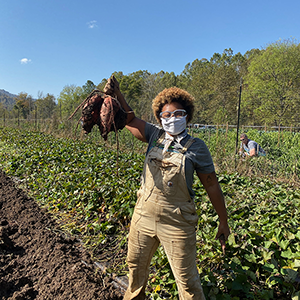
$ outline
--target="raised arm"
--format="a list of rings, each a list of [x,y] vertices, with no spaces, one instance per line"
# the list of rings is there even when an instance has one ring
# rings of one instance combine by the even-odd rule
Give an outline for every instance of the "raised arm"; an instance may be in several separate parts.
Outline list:
[[[145,126],[146,122],[145,121],[140,119],[135,116],[134,112],[128,104],[125,99],[119,88],[119,84],[115,77],[112,75],[108,80],[105,86],[104,91],[106,93],[111,95],[113,94],[118,100],[125,111],[127,112],[127,116],[126,127],[135,137],[144,142],[147,142],[145,135]]]

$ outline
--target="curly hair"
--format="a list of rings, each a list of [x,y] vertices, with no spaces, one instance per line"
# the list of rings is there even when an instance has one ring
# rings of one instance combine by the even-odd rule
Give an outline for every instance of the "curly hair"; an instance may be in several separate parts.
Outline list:
[[[153,112],[158,122],[161,124],[160,115],[160,114],[164,105],[174,102],[181,104],[186,111],[188,116],[187,118],[187,122],[190,122],[192,120],[194,112],[194,98],[187,92],[186,91],[176,87],[170,87],[172,88],[167,88],[165,89],[161,92],[153,99],[152,106]]]

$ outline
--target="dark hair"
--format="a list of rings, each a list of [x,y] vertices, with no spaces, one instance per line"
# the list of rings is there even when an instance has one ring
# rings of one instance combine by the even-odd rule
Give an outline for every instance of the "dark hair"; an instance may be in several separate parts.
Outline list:
[[[174,102],[180,103],[186,111],[188,116],[187,117],[187,122],[190,122],[192,120],[194,112],[194,98],[187,92],[186,91],[176,87],[173,87],[165,89],[161,92],[153,99],[152,106],[153,112],[158,122],[161,124],[160,115],[161,112],[164,105]]]

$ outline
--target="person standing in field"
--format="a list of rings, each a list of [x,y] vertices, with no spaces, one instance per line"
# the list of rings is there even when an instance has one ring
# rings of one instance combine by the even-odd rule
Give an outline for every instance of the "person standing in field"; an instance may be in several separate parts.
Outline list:
[[[239,153],[242,157],[251,156],[249,157],[258,156],[266,156],[266,153],[264,149],[256,142],[252,140],[248,139],[247,135],[245,134],[241,134],[240,138],[241,144],[240,148]]]
[[[136,117],[134,113],[125,100],[119,89],[119,85],[116,79],[112,76],[108,81],[103,91],[110,94],[114,93],[124,109],[128,113],[126,128],[138,139],[148,144],[140,188],[137,194],[137,201],[132,218],[129,235],[127,260],[129,269],[129,285],[123,300],[136,299],[145,299],[145,291],[148,279],[151,259],[161,242],[168,259],[175,278],[180,299],[205,299],[196,265],[196,227],[198,219],[193,199],[194,195],[192,188],[194,172],[198,175],[219,217],[219,224],[216,238],[220,240],[223,251],[225,251],[225,243],[230,233],[227,221],[227,212],[223,195],[215,173],[213,162],[209,151],[204,142],[197,138],[192,138],[187,132],[186,127],[193,117],[194,108],[193,97],[185,91],[176,87],[165,89],[157,95],[152,104],[153,112],[161,127],[146,122]]]

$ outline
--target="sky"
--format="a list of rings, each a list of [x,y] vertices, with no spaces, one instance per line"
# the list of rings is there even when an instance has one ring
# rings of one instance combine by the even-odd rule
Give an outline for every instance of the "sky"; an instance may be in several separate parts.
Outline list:
[[[105,78],[109,78],[113,72],[121,72],[125,75],[141,70],[157,73],[161,71],[172,72],[179,76],[187,64],[202,58],[210,59],[214,53],[222,53],[226,49],[232,48],[234,54],[243,53],[255,48],[262,49],[279,40],[293,39],[300,42],[300,0],[256,0],[250,1],[222,0],[112,0],[0,0],[0,88],[16,95],[23,92],[36,98],[41,94],[45,95],[49,93],[57,98],[67,85],[83,86],[90,79],[96,86]]]

